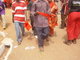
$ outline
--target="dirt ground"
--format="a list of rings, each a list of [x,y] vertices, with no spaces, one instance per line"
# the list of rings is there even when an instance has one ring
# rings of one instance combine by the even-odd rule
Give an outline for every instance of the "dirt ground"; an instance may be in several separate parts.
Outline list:
[[[8,37],[12,38],[14,42],[13,43],[14,46],[17,46],[19,47],[15,48],[14,47],[8,59],[9,60],[80,60],[80,39],[77,40],[77,44],[73,44],[69,46],[66,45],[62,42],[67,38],[66,33],[66,28],[64,29],[60,29],[60,19],[61,21],[60,16],[58,13],[58,19],[59,17],[58,21],[59,25],[55,28],[55,36],[51,37],[50,38],[49,46],[45,46],[44,48],[44,52],[40,52],[37,45],[37,39],[33,36],[31,36],[30,32],[28,32],[26,31],[27,36],[23,37],[23,40],[21,45],[18,46],[18,45],[17,44],[16,38],[15,29],[14,25],[11,20],[12,16],[11,18],[11,10],[10,9],[6,9],[6,18],[8,25],[7,29],[5,30],[2,29],[0,25],[0,31],[4,31],[8,33],[7,37]],[[24,49],[29,46],[34,46],[35,48],[31,50],[32,49],[26,50]],[[0,41],[2,41],[2,37],[0,37]]]

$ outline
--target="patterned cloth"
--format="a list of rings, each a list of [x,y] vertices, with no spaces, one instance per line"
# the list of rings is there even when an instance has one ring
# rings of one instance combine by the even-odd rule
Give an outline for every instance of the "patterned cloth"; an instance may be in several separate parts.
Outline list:
[[[36,11],[37,12],[49,13],[47,14],[51,13],[49,11],[50,8],[49,5],[46,1],[42,0],[38,0],[40,1],[35,1],[33,4],[31,9],[31,13],[34,17],[34,24],[33,22],[34,27],[45,27],[49,26],[48,21],[49,20],[45,17],[41,15],[35,15]]]
[[[12,7],[12,12],[14,15],[14,21],[23,22],[25,19],[25,11],[27,10],[26,3],[23,1],[19,1],[21,2],[13,2]]]

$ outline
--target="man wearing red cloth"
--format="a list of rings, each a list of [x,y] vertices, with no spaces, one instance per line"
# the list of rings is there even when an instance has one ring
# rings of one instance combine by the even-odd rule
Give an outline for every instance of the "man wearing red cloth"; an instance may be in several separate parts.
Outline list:
[[[12,0],[4,0],[4,2],[7,8],[10,8],[12,4]]]
[[[55,14],[54,18],[53,19],[52,21],[51,19],[52,24],[55,23],[57,24],[57,15],[56,15],[58,8],[54,1],[50,0],[48,0],[50,7],[51,14]],[[50,27],[50,36],[53,36],[54,32],[54,26]]]
[[[68,40],[64,42],[66,43],[64,44],[70,45],[68,44],[74,43],[75,45],[76,41],[76,40],[80,34],[80,0],[69,0],[68,7],[69,5],[70,11],[68,18],[67,25],[67,30]]]

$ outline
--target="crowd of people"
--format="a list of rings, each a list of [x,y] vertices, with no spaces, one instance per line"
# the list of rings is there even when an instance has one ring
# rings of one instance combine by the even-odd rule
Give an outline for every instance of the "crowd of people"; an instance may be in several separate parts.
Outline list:
[[[27,1],[23,0],[15,0],[12,2],[11,0],[7,3],[4,2],[0,0],[0,15],[1,19],[0,17],[1,20],[0,20],[2,23],[3,29],[6,29],[6,26],[7,22],[6,24],[5,13],[5,6],[10,7],[11,5],[12,13],[12,22],[14,23],[15,27],[16,35],[19,46],[20,45],[22,41],[22,37],[25,36],[25,29],[24,25],[26,21],[30,22],[32,27],[31,28],[33,32],[34,36],[36,36],[38,40],[38,46],[41,52],[42,51],[44,50],[44,41],[49,42],[49,41],[48,37],[51,36],[51,37],[54,36],[54,29],[56,25],[57,27],[58,23],[57,24],[58,18],[57,16],[58,12],[58,6],[59,5],[55,4],[59,2],[59,0],[25,0]],[[61,4],[61,24],[60,28],[62,29],[67,28],[66,32],[67,30],[67,33],[68,39],[64,41],[65,44],[70,45],[72,43],[76,44],[76,40],[78,37],[80,33],[80,14],[79,16],[80,12],[80,1],[78,0],[60,0]]]

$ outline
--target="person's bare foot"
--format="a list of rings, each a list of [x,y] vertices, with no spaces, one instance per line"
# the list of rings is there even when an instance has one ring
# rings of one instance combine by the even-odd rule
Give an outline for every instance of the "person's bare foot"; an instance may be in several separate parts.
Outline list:
[[[43,47],[39,47],[39,49],[42,53],[44,50],[44,48]]]
[[[76,44],[76,40],[72,40],[72,43],[75,44]]]

